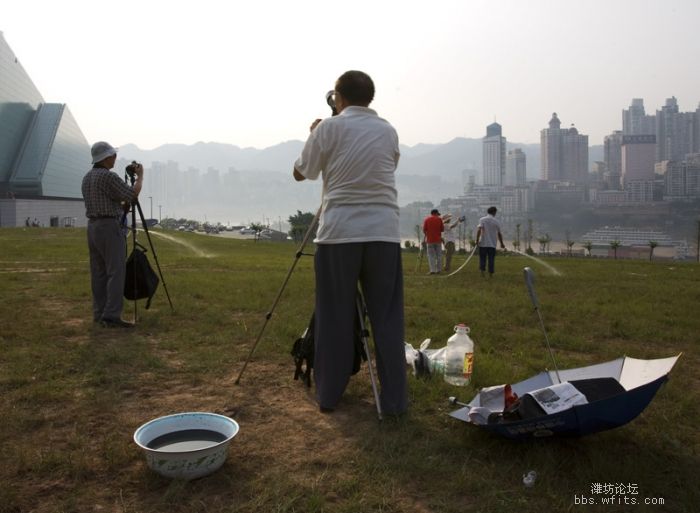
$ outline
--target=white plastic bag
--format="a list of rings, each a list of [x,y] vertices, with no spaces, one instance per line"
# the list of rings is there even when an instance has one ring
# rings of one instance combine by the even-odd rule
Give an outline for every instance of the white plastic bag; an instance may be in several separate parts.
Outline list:
[[[423,377],[435,374],[444,375],[446,347],[435,350],[428,349],[432,339],[425,339],[420,345],[418,351],[410,344],[405,341],[406,364],[412,366],[414,375],[418,377]]]

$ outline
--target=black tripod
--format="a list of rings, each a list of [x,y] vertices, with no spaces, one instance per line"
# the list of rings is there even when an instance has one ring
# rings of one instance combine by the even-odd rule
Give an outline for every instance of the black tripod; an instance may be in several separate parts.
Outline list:
[[[299,248],[295,254],[295,258],[286,276],[270,309],[265,316],[265,320],[251,349],[234,383],[239,384],[240,380],[258,345],[269,321],[282,295],[294,269],[301,256],[313,256],[303,252],[305,247],[316,227],[321,211],[321,206],[317,212],[308,228]],[[369,374],[377,411],[378,419],[382,420],[383,416],[379,396],[376,378],[369,345],[369,338],[370,334],[365,322],[367,314],[367,310],[363,296],[358,285],[358,292],[356,302],[358,324],[359,330],[358,334],[361,340],[368,365]]]
[[[303,253],[305,247],[316,227],[323,206],[320,206],[307,230],[299,248],[295,254],[295,258],[286,276],[270,309],[265,316],[265,320],[252,347],[234,383],[238,384],[260,341],[266,327],[278,303],[296,265],[302,255],[313,256]],[[379,420],[382,420],[382,413],[374,370],[372,364],[370,349],[368,344],[369,332],[364,321],[367,311],[364,299],[358,287],[358,296],[356,301],[357,313],[359,321],[360,336],[367,360],[371,383],[376,405]],[[326,102],[331,109],[333,117],[338,114],[334,96],[335,92],[332,90],[325,94]]]
[[[132,250],[132,253],[137,247],[144,253],[148,251],[146,247],[139,243],[137,239],[136,211],[138,211],[144,232],[145,231],[150,249],[157,267],[159,277],[164,289],[172,312],[174,312],[174,308],[161,270],[155,249],[152,242],[145,217],[138,199],[135,199],[130,206],[130,210],[125,212],[122,219],[124,225],[127,216],[130,211],[131,215]],[[135,173],[128,171],[131,166],[127,166],[127,170],[125,176],[125,181],[128,180],[133,187],[135,180]],[[136,266],[134,266],[134,281],[133,279],[134,290],[133,297],[138,297],[138,285],[136,277]],[[134,299],[134,323],[138,322],[138,300]]]

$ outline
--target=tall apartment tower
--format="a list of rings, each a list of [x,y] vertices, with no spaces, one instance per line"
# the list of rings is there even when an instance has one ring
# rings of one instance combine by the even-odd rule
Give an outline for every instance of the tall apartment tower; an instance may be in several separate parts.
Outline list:
[[[541,131],[541,176],[543,180],[553,181],[586,182],[588,178],[588,136],[580,134],[576,128],[562,129],[560,120],[554,112],[547,128]]]
[[[643,99],[639,98],[634,98],[628,109],[622,111],[623,119],[623,129],[622,131],[624,135],[647,135],[655,133],[655,116],[650,116],[646,115],[644,106]]]
[[[615,131],[611,134],[604,137],[604,157],[605,169],[603,177],[607,189],[612,190],[621,190],[622,160],[622,153],[623,131]]]
[[[667,160],[683,160],[686,155],[693,152],[694,142],[695,121],[696,113],[690,112],[679,112],[676,97],[666,99],[665,105],[656,114],[656,138],[657,142],[656,153],[656,162]]]
[[[511,186],[522,186],[526,185],[526,155],[521,149],[517,148],[507,152],[506,161],[506,169],[504,185]]]
[[[700,154],[689,155],[689,158],[685,161],[665,161],[656,164],[655,169],[657,175],[663,176],[664,182],[664,199],[669,200],[695,199],[700,198]]]
[[[635,183],[649,182],[653,182],[655,175],[655,154],[656,140],[654,135],[632,135],[630,136],[623,136],[622,149],[622,184],[625,190],[629,190]]]
[[[699,103],[694,116],[693,129],[692,148],[691,153],[696,154],[700,154],[700,103]]]
[[[487,135],[483,139],[483,185],[502,186],[504,183],[504,178],[506,166],[506,138],[502,136],[502,128],[500,124],[494,122],[487,127]]]

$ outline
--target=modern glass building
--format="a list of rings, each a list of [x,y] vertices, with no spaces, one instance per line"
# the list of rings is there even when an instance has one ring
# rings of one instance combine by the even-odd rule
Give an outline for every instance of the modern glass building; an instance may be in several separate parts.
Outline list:
[[[22,226],[28,222],[46,226],[85,225],[84,210],[81,192],[81,182],[90,161],[90,147],[66,104],[46,103],[0,32],[0,226]]]

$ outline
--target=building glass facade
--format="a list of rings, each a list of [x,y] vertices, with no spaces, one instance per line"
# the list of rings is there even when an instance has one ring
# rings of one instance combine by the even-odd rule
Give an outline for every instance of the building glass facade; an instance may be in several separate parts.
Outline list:
[[[81,181],[90,164],[90,148],[78,125],[66,105],[45,102],[0,32],[0,197],[35,199],[42,198],[81,199]]]

